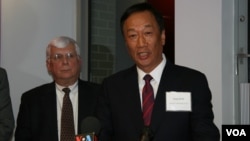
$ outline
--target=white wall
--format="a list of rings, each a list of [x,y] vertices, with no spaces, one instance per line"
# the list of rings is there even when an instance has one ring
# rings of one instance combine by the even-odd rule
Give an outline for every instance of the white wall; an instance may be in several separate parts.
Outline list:
[[[225,124],[235,124],[239,123],[239,114],[238,116],[239,111],[237,111],[235,107],[239,103],[236,103],[237,100],[235,96],[238,96],[237,90],[238,91],[237,87],[234,87],[234,85],[237,85],[235,74],[235,70],[236,62],[235,58],[237,57],[233,54],[235,54],[235,50],[237,50],[236,45],[237,47],[237,31],[235,31],[237,27],[237,23],[234,22],[239,20],[238,19],[237,14],[235,13],[238,6],[237,3],[243,0],[222,0],[222,48],[222,65],[221,63],[222,69],[222,119],[222,123]]]
[[[212,100],[213,108],[215,116],[215,123],[221,131],[222,117],[222,54],[222,0],[175,0],[175,59],[177,64],[189,67],[194,68],[204,73],[207,77],[208,81],[212,94]]]
[[[76,38],[76,0],[2,0],[1,15],[2,20],[1,27],[1,46],[0,65],[6,69],[8,73],[13,109],[16,118],[19,107],[21,94],[30,89],[37,86],[51,81],[50,77],[47,73],[45,62],[45,49],[49,41],[56,36],[64,35]]]

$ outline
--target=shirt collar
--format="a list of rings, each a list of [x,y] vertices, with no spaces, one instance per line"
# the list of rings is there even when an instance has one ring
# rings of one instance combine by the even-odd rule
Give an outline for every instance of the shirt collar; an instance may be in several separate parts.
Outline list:
[[[77,80],[73,85],[68,86],[68,88],[72,91],[70,92],[74,91],[77,86],[78,82]],[[60,85],[56,83],[55,82],[56,86],[56,89],[63,93],[62,89],[66,87]]]
[[[162,58],[163,58],[160,64],[153,70],[149,73],[153,78],[153,80],[159,83],[160,81],[163,70],[166,64],[166,60],[167,61],[165,56],[162,52]],[[143,78],[146,74],[146,73],[142,71],[139,67],[137,67],[138,77],[138,82],[141,83],[141,81],[144,81]]]

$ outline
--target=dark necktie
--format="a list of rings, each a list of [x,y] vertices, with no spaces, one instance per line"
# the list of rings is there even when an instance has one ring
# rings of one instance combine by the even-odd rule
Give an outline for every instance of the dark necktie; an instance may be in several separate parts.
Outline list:
[[[61,141],[74,141],[75,139],[74,123],[73,114],[73,110],[71,101],[69,96],[70,90],[69,88],[63,88],[63,90],[65,93],[64,97],[63,98],[62,114],[61,117]]]
[[[150,83],[150,82],[152,79],[152,78],[149,74],[145,75],[143,79],[145,80],[145,84],[143,88],[142,94],[143,102],[143,117],[145,126],[149,126],[151,120],[151,116],[154,103],[154,98],[153,89]]]

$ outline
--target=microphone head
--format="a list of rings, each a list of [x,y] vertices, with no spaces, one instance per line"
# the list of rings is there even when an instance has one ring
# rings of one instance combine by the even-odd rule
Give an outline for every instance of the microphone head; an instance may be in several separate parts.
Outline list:
[[[153,139],[153,134],[151,129],[147,126],[145,126],[142,130],[141,137],[140,141],[152,141]]]
[[[98,135],[100,131],[101,125],[100,121],[95,117],[93,116],[90,116],[86,117],[86,118],[82,120],[81,125],[81,132],[84,133],[91,133],[93,132]]]

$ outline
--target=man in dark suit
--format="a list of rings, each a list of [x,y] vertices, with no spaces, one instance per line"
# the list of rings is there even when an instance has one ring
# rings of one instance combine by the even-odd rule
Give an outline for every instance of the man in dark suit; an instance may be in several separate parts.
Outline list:
[[[10,95],[8,78],[7,75],[6,70],[2,68],[0,68],[0,141],[9,141],[12,136],[13,131],[14,127],[14,122],[15,124],[14,118],[12,106]]]
[[[107,78],[103,82],[103,92],[100,96],[97,112],[97,115],[102,124],[102,128],[99,137],[101,141],[187,141],[219,141],[220,137],[218,129],[213,122],[214,115],[213,114],[211,100],[211,93],[205,75],[198,71],[188,68],[172,64],[163,53],[163,47],[165,43],[165,29],[163,17],[150,5],[146,3],[139,3],[128,8],[121,18],[121,28],[129,54],[136,64],[132,67],[117,73]],[[146,103],[150,96],[144,99],[144,94],[152,94],[152,102]],[[144,80],[144,75],[151,75],[151,80]]]
[[[53,78],[53,82],[39,86],[24,93],[21,98],[21,102],[17,120],[17,125],[15,133],[15,141],[20,141],[73,141],[75,137],[75,134],[79,134],[81,133],[80,129],[81,121],[87,117],[93,115],[96,104],[96,99],[99,92],[99,85],[85,81],[79,79],[80,69],[81,64],[80,55],[80,51],[79,47],[75,41],[68,37],[62,36],[51,40],[47,48],[46,53],[47,60],[46,61],[47,69]],[[63,88],[69,88],[70,90],[69,96],[71,105],[66,107],[73,109],[72,113],[65,117],[72,117],[71,121],[72,125],[65,127],[66,131],[63,131],[63,123],[71,123],[68,121],[64,122],[63,118],[64,100],[66,95],[67,94],[63,92]],[[72,133],[69,135],[70,139],[64,139],[64,133],[62,136],[62,132],[68,132],[71,126],[72,128]]]

